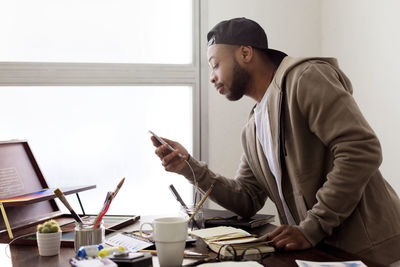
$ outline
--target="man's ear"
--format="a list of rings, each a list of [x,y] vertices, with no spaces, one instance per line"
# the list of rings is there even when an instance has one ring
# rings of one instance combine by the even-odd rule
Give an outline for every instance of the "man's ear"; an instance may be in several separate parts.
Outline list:
[[[249,46],[240,46],[239,50],[240,56],[241,61],[244,63],[249,63],[252,59],[254,55],[254,51],[253,47]]]

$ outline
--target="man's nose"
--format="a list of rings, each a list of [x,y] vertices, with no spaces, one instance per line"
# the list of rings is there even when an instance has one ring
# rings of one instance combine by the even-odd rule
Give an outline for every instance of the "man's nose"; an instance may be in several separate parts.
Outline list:
[[[215,84],[217,80],[217,78],[214,71],[211,71],[210,76],[210,82],[213,84]]]

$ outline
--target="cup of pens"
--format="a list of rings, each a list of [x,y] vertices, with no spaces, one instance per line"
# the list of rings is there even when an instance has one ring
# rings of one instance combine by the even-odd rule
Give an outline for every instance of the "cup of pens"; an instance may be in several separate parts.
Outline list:
[[[196,211],[195,213],[197,205],[188,205],[188,206],[180,208],[180,215],[187,218],[188,220],[191,216],[192,218],[188,224],[189,228],[195,228],[200,229],[204,228],[204,218],[203,209],[202,207],[198,207],[197,213]]]
[[[100,211],[94,220],[88,221],[83,221],[80,217],[73,209],[66,199],[62,191],[58,188],[54,190],[54,194],[58,197],[71,213],[72,217],[75,219],[74,244],[75,252],[82,246],[91,245],[95,245],[103,243],[105,238],[105,230],[102,219],[107,212],[112,201],[115,197],[119,191],[125,180],[123,177],[114,191],[108,192],[106,198]]]
[[[81,246],[99,244],[103,243],[105,236],[105,230],[101,219],[105,212],[100,214],[101,216],[96,217],[95,221],[87,221],[82,219],[73,209],[65,197],[61,189],[57,188],[54,193],[68,209],[71,213],[72,216],[75,220],[74,243],[75,252],[81,247]]]
[[[74,246],[75,251],[76,251],[82,246],[91,245],[95,245],[104,243],[105,237],[105,229],[103,224],[103,220],[96,224],[92,221],[84,221],[82,222],[77,222],[75,223]]]

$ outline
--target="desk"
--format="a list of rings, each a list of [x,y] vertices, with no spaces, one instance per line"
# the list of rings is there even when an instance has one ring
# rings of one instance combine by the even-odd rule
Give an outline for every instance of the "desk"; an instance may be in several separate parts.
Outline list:
[[[314,248],[302,251],[288,252],[277,252],[270,256],[264,259],[263,263],[265,266],[296,267],[295,259],[309,260],[314,261],[332,261],[355,260],[362,260],[368,267],[382,267],[382,265],[363,259],[355,255],[324,245]],[[12,258],[13,267],[59,267],[70,267],[69,259],[75,256],[74,250],[72,248],[62,247],[60,254],[61,255],[49,257],[42,257],[38,255],[38,251],[36,246],[22,246],[12,245],[10,249]],[[195,244],[187,247],[188,250],[206,253],[210,252],[205,243],[201,240],[197,240]],[[125,231],[130,231],[137,230],[139,227],[141,222],[147,222],[152,221],[155,216],[144,216],[141,220],[130,226],[124,228]],[[276,226],[269,224],[254,231],[255,234],[260,234],[272,231]],[[5,257],[4,250],[0,251],[1,258]],[[157,261],[153,259],[154,266],[159,266],[155,264]],[[214,252],[210,254],[216,256]]]

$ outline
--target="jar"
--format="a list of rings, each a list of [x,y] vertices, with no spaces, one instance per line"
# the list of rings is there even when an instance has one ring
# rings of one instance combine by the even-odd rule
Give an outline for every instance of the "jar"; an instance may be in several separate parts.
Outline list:
[[[74,247],[75,251],[80,250],[78,249],[82,246],[93,245],[98,245],[104,243],[105,237],[105,229],[103,224],[102,220],[96,229],[94,226],[93,222],[86,222],[78,223],[80,222],[75,222],[74,240]]]
[[[192,228],[200,229],[204,228],[204,220],[203,209],[204,208],[200,207],[193,218],[189,223],[189,228],[194,229]],[[180,215],[189,219],[192,215],[196,209],[196,206],[192,205],[188,205],[187,208],[183,207],[180,208]]]

